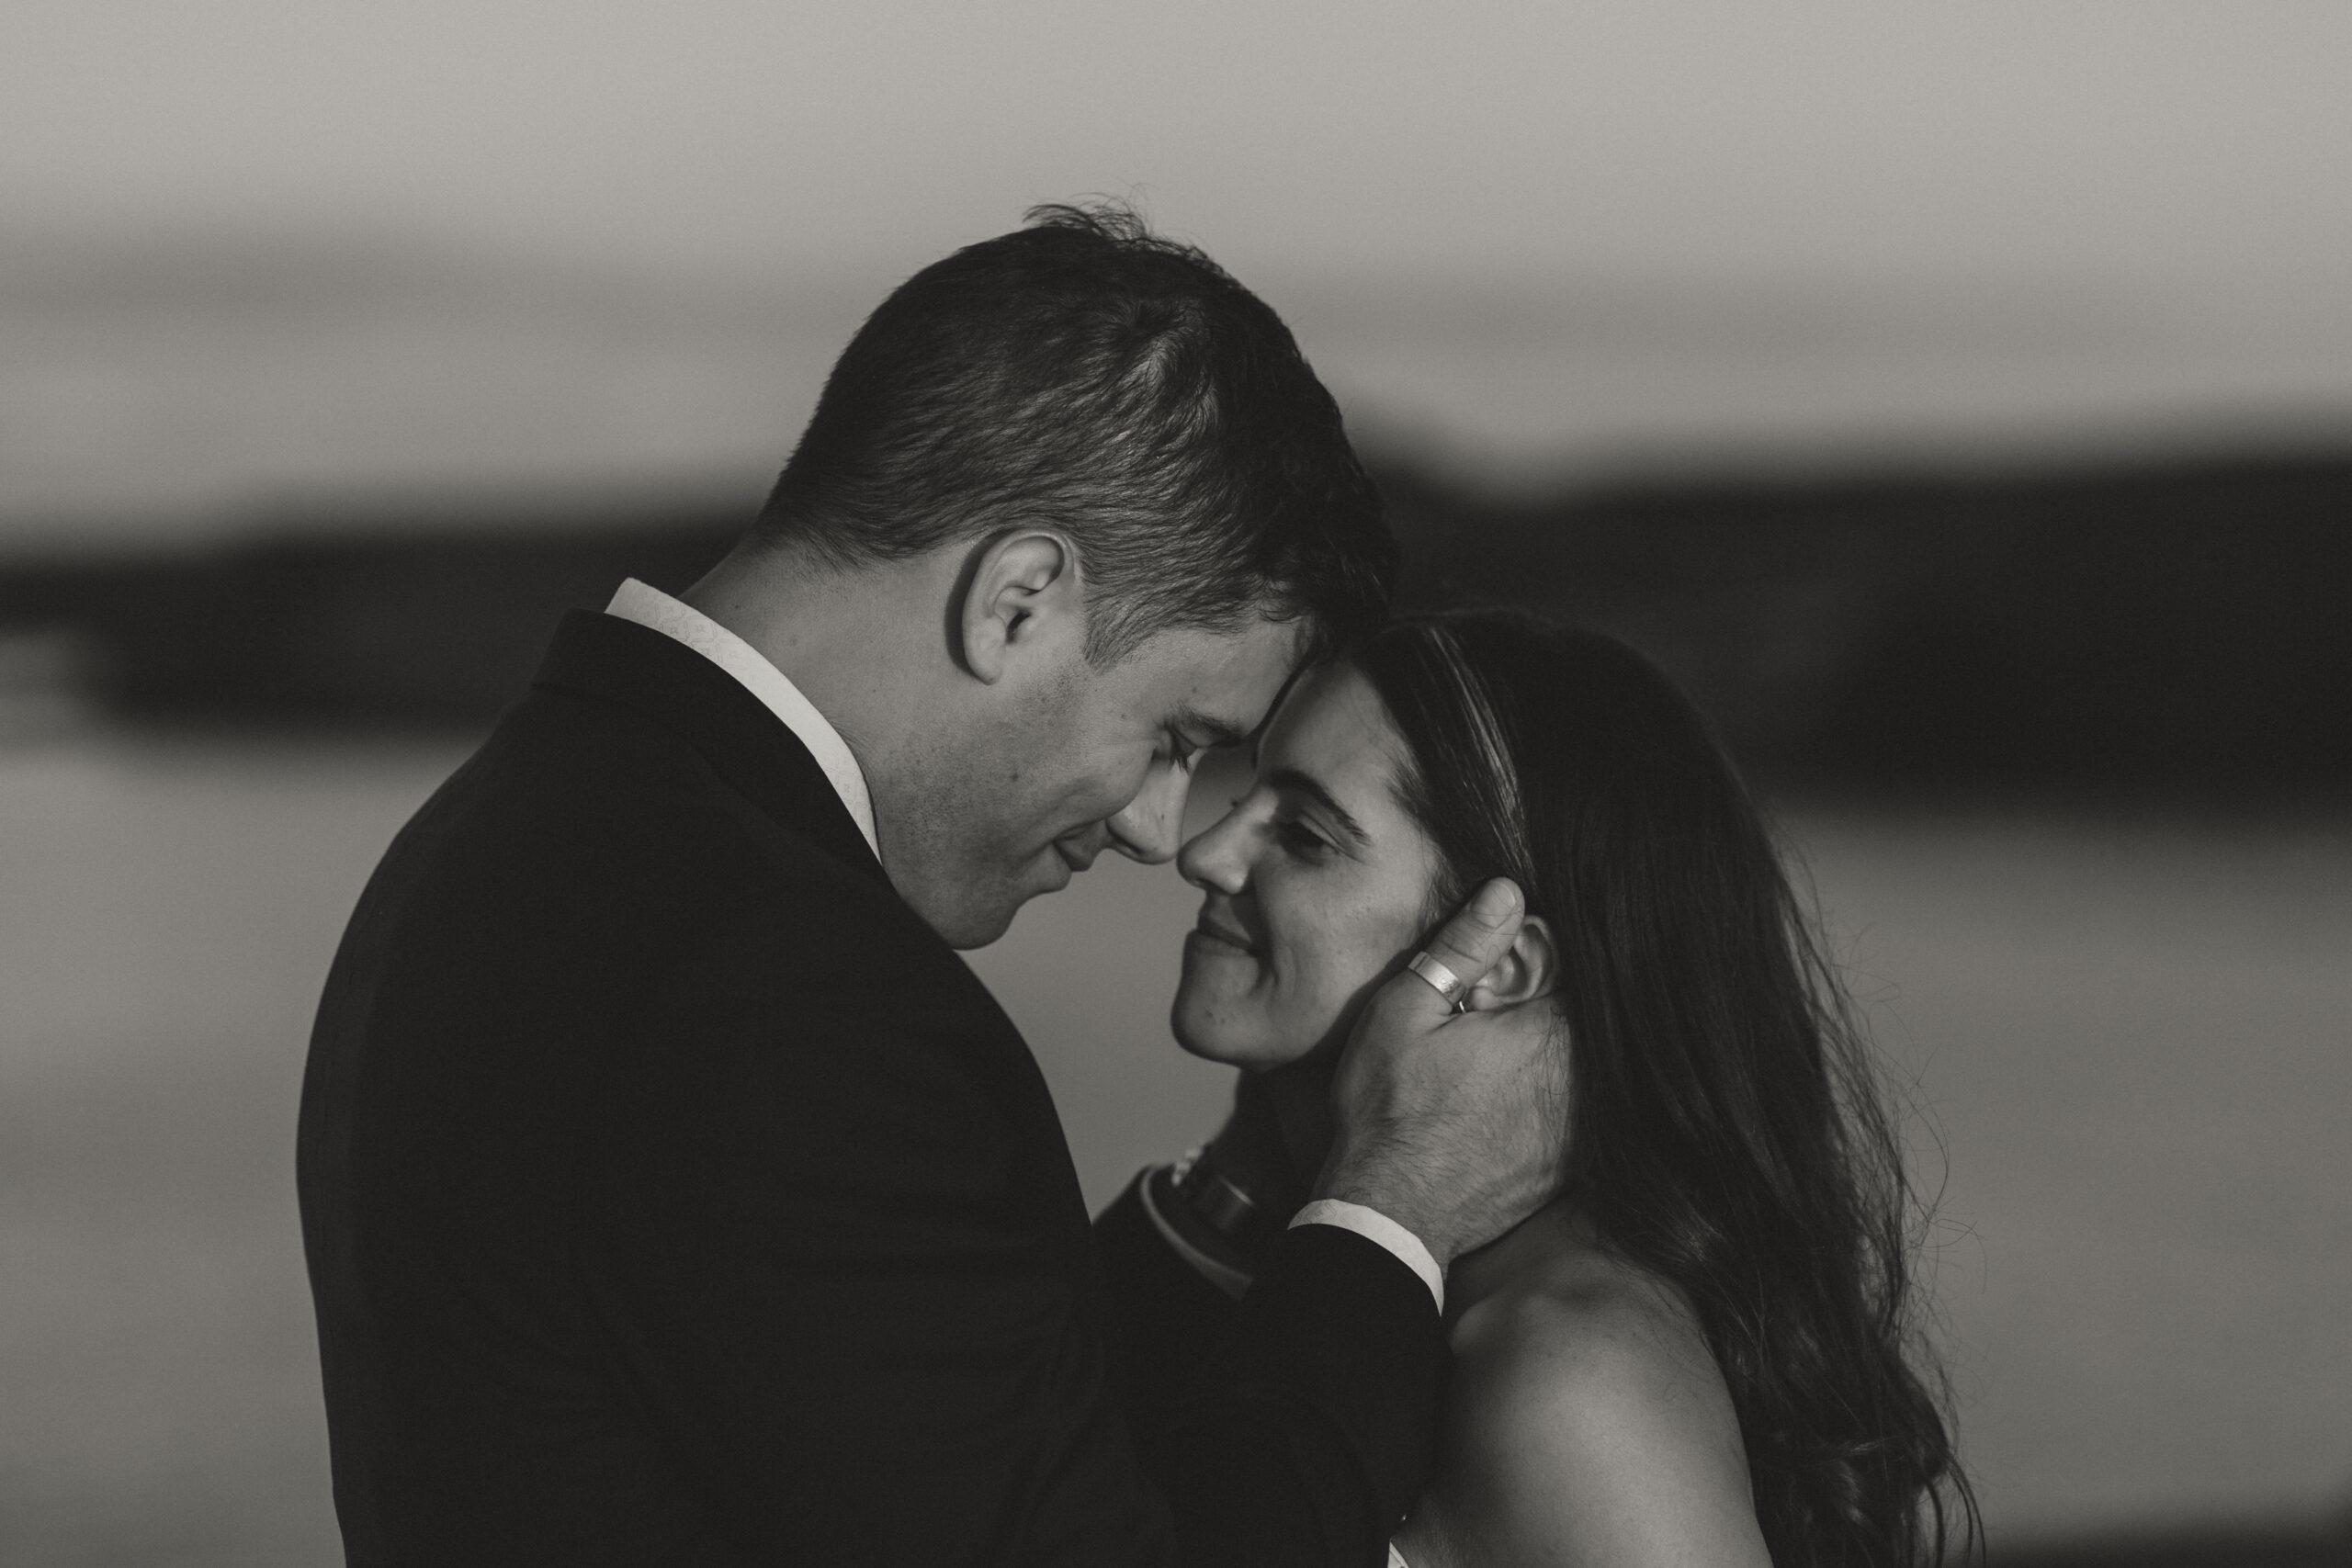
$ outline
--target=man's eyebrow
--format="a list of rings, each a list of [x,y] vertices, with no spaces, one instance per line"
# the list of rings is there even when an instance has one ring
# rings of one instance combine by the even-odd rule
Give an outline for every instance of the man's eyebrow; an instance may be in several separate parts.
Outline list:
[[[1334,826],[1358,848],[1370,848],[1371,837],[1351,814],[1343,808],[1318,780],[1295,768],[1275,768],[1263,775],[1263,782],[1279,791],[1294,791],[1309,796],[1332,818]]]
[[[1185,707],[1180,709],[1171,721],[1171,727],[1189,739],[1197,739],[1207,748],[1238,746],[1251,738],[1251,732],[1239,728],[1230,721]]]

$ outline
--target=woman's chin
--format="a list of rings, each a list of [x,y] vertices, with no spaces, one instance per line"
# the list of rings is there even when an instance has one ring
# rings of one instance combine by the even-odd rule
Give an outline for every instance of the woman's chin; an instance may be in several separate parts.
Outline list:
[[[1233,1028],[1229,1022],[1212,1016],[1202,1016],[1203,1009],[1188,1008],[1186,998],[1181,991],[1171,1010],[1172,1033],[1181,1048],[1198,1058],[1250,1071],[1260,1071],[1283,1066],[1306,1055],[1313,1044],[1272,1041],[1255,1032]]]
[[[1283,1066],[1297,1059],[1299,1055],[1259,1050],[1247,1045],[1229,1045],[1219,1042],[1197,1043],[1180,1035],[1177,1042],[1187,1053],[1202,1059],[1247,1071],[1261,1071]]]

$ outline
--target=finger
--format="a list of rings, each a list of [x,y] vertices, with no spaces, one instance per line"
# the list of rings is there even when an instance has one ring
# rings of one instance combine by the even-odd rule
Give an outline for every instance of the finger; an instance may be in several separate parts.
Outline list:
[[[1502,877],[1487,881],[1426,945],[1425,950],[1453,971],[1465,988],[1475,986],[1508,951],[1518,934],[1525,916],[1523,898],[1514,883]]]

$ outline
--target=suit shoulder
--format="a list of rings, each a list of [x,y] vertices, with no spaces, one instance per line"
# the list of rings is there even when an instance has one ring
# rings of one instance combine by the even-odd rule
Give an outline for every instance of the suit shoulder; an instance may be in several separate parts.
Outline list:
[[[741,795],[689,742],[643,715],[559,692],[536,691],[508,714],[481,750],[443,787],[405,834],[443,864],[473,866],[527,899],[566,898],[586,886],[639,908],[665,906],[669,888],[692,887],[697,906],[757,885],[820,884],[842,896],[889,901],[886,883],[829,852],[806,825],[779,818]]]

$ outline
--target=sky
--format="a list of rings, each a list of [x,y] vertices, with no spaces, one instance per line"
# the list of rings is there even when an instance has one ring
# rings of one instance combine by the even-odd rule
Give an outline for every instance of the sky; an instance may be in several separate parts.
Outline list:
[[[1191,4],[621,4],[299,0],[11,0],[0,33],[0,209],[20,221],[379,227],[676,266],[903,262],[1000,229],[1028,200],[1143,186],[1172,225],[1199,231],[1245,264],[1476,272],[1555,267],[2280,276],[2331,263],[2352,244],[2345,157],[2352,152],[2352,11],[2339,5],[2103,0],[1927,6],[1709,3]]]
[[[44,508],[175,504],[254,484],[494,470],[461,439],[399,434],[461,404],[463,431],[510,435],[518,479],[567,468],[748,463],[797,422],[840,325],[894,280],[956,245],[1008,228],[1029,203],[1095,192],[1138,198],[1162,228],[1199,242],[1284,309],[1360,423],[1478,466],[1713,450],[1733,454],[2171,437],[2180,429],[2336,428],[2351,414],[2352,7],[2260,0],[1980,0],[1973,4],[1335,4],[547,3],[543,0],[15,0],[0,13],[0,234],[20,277],[0,276],[0,403],[1,520]],[[304,255],[323,293],[375,322],[373,338],[244,298],[230,314],[200,287],[167,328],[154,321],[157,270],[187,256],[235,269]],[[514,307],[520,278],[598,277],[620,289],[598,308]],[[384,268],[421,256],[442,267],[435,288],[386,285]],[[613,384],[615,413],[569,413],[582,380]],[[385,353],[405,331],[455,357]],[[181,459],[74,457],[155,446]]]

